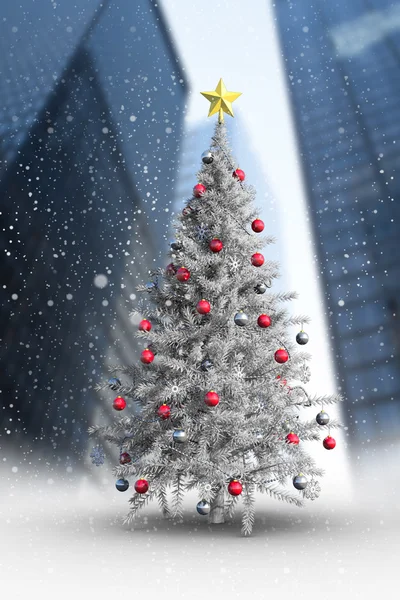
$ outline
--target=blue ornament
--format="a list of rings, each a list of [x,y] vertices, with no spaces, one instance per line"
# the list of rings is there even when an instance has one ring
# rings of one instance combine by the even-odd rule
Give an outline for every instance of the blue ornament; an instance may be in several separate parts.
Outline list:
[[[126,491],[129,487],[129,482],[126,480],[122,478],[121,478],[117,480],[115,485],[117,490],[122,492]]]

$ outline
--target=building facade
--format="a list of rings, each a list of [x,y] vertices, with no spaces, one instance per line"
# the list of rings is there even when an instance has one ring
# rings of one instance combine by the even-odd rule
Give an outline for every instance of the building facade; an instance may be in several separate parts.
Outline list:
[[[135,286],[148,278],[148,271],[158,264],[160,251],[165,250],[185,102],[187,86],[158,5],[150,0],[137,0],[134,10],[129,0],[102,2],[78,1],[70,17],[67,7],[54,6],[55,18],[44,0],[33,5],[27,0],[19,13],[14,6],[0,24],[0,38],[5,45],[0,62],[0,88],[6,96],[0,125],[4,133],[0,145],[1,243],[2,247],[1,284],[0,359],[2,407],[2,439],[51,444],[56,452],[79,455],[87,446],[87,429],[96,416],[110,418],[113,396],[102,400],[93,388],[106,377],[106,367],[111,364],[127,364],[140,356],[129,315],[135,300]],[[29,22],[31,29],[28,43],[21,43]],[[20,41],[12,40],[12,34],[20,35]]]
[[[319,0],[275,0],[275,11],[280,38],[283,62],[287,74],[315,241],[322,278],[337,370],[338,386],[346,401],[345,408],[350,442],[356,447],[400,437],[397,426],[400,416],[400,319],[399,308],[400,286],[400,206],[397,200],[400,188],[395,172],[399,159],[400,104],[397,99],[400,85],[400,5],[384,0],[359,0],[330,3]]]

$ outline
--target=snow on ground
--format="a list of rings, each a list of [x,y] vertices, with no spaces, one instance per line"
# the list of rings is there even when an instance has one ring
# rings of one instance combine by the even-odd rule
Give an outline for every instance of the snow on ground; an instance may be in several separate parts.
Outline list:
[[[228,524],[211,526],[194,510],[198,498],[192,493],[186,496],[183,522],[162,519],[155,502],[144,510],[131,528],[120,523],[128,509],[129,492],[121,493],[115,490],[113,477],[103,465],[84,475],[48,466],[41,470],[36,466],[23,464],[16,473],[10,458],[2,466],[0,477],[2,492],[0,499],[0,564],[1,598],[64,599],[93,597],[99,600],[121,597],[202,600],[237,598],[255,599],[292,597],[323,600],[372,599],[396,589],[399,548],[399,503],[393,502],[394,494],[376,498],[361,495],[344,504],[338,491],[337,499],[322,496],[301,510],[261,496],[257,500],[256,524],[251,538],[240,536],[240,513]]]

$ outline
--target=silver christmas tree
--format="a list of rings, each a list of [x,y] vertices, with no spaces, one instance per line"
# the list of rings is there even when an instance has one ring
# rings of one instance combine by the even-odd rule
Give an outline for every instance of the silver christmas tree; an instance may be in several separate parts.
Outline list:
[[[255,191],[245,184],[243,171],[236,171],[227,140],[226,126],[220,118],[198,177],[199,185],[175,223],[176,238],[169,256],[174,266],[157,271],[157,286],[141,285],[136,288],[145,295],[135,312],[145,317],[152,327],[140,327],[137,335],[142,341],[149,362],[113,370],[113,375],[132,382],[119,387],[118,394],[140,406],[140,413],[130,416],[128,407],[112,426],[92,426],[91,434],[110,441],[135,458],[135,462],[115,466],[114,474],[128,480],[147,479],[148,491],[134,492],[126,522],[131,522],[138,510],[156,497],[165,516],[182,516],[182,501],[185,491],[197,488],[203,514],[208,513],[209,523],[220,523],[233,514],[238,497],[243,497],[242,533],[251,534],[255,512],[255,493],[259,492],[301,506],[304,493],[293,488],[293,478],[301,472],[309,481],[323,474],[301,445],[303,441],[318,440],[328,432],[313,419],[305,421],[298,418],[301,406],[320,406],[341,400],[340,396],[311,397],[301,385],[309,355],[296,345],[294,326],[309,322],[306,316],[291,317],[282,304],[297,297],[295,293],[273,293],[273,281],[278,275],[278,266],[272,261],[251,258],[274,240],[270,237],[260,235],[252,225],[258,214],[254,204]],[[259,315],[270,316],[270,326],[259,326]],[[301,443],[288,443],[288,432],[296,433]],[[338,423],[331,419],[329,428],[339,427]],[[167,489],[172,490],[172,500],[168,502]],[[261,294],[255,287],[265,283]],[[133,433],[125,438],[126,429]]]

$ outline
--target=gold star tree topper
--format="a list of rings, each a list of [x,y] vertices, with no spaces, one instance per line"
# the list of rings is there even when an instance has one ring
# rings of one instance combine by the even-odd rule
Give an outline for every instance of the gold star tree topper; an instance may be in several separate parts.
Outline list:
[[[219,121],[221,124],[224,120],[223,112],[226,113],[233,117],[232,103],[242,94],[240,93],[227,91],[225,84],[221,78],[215,90],[216,91],[204,92],[200,93],[211,103],[208,116],[210,117],[218,112],[219,114]]]

